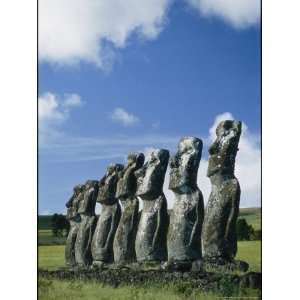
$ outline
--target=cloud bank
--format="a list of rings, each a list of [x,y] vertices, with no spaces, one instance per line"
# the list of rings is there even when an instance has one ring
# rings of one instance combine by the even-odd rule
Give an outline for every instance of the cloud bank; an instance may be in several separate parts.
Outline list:
[[[202,16],[209,17],[217,17],[222,19],[229,24],[238,29],[243,29],[252,26],[257,25],[260,21],[261,9],[261,5],[260,0],[186,0],[189,5],[193,8],[197,10]]]
[[[172,0],[131,0],[124,1],[116,0],[103,0],[99,1],[91,0],[41,0],[39,3],[39,60],[51,63],[72,65],[82,61],[93,63],[102,68],[109,68],[113,59],[115,48],[124,48],[132,35],[136,34],[143,39],[150,40],[157,37],[165,25],[167,10]]]

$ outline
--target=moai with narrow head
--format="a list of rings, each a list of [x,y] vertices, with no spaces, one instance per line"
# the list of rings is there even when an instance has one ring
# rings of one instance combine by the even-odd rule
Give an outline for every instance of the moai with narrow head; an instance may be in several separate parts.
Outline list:
[[[120,164],[112,164],[108,166],[107,171],[104,177],[100,180],[99,185],[99,191],[97,200],[101,205],[101,211],[94,234],[92,242],[92,247],[93,265],[101,265],[104,263],[111,263],[114,261],[113,248],[113,242],[116,231],[120,220],[121,214],[121,208],[116,197],[116,190],[120,172],[123,170],[124,166]]]
[[[202,141],[194,137],[185,137],[180,140],[177,152],[170,162],[170,178],[169,189],[172,190],[175,196],[175,200],[172,213],[170,217],[170,223],[168,235],[168,262],[190,262],[201,258],[201,233],[204,214],[204,205],[202,193],[197,186],[197,174],[202,152]]]
[[[169,158],[169,150],[159,149],[152,152],[150,158],[142,168],[135,172],[137,179],[137,190],[136,194],[143,200],[143,208],[140,219],[135,244],[136,256],[138,262],[149,261],[163,261],[167,259],[166,235],[167,235],[168,225],[169,221],[167,209],[167,201],[163,192],[163,185]]]
[[[241,122],[237,121],[227,120],[221,122],[216,129],[217,138],[209,149],[209,155],[210,153],[207,175],[210,179],[212,187],[210,196],[207,204],[203,227],[202,242],[204,257],[210,259],[221,259],[230,261],[235,257],[237,250],[236,223],[239,211],[240,191],[239,183],[234,174],[235,160],[238,149],[238,145],[241,133]]]
[[[66,204],[67,210],[67,215],[66,217],[70,224],[70,228],[66,242],[65,249],[65,260],[66,266],[71,267],[72,267],[76,266],[75,253],[75,244],[79,228],[80,222],[81,220],[80,215],[78,212],[80,199],[83,198],[84,185],[79,184],[75,186],[73,190],[73,194],[69,200]]]
[[[81,267],[86,267],[91,265],[92,261],[91,248],[91,244],[92,238],[96,223],[95,207],[98,191],[98,182],[94,180],[88,180],[85,184],[83,190],[83,194],[80,198],[78,212],[80,215],[81,220],[75,244],[75,257],[77,265]]]
[[[130,153],[128,156],[127,164],[124,170],[120,172],[120,177],[118,181],[116,194],[116,198],[119,199],[123,207],[122,215],[115,235],[113,246],[114,256],[115,263],[128,263],[136,260],[135,247],[135,241],[138,223],[139,201],[136,195],[137,179],[134,172],[143,166],[144,161],[144,157],[143,153]]]

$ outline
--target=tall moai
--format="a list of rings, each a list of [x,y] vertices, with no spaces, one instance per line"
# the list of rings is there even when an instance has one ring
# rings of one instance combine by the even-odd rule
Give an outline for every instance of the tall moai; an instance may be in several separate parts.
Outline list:
[[[75,186],[73,190],[73,194],[69,200],[66,204],[67,210],[67,215],[66,217],[70,224],[70,228],[66,242],[65,249],[65,260],[66,266],[71,267],[72,267],[76,266],[75,251],[75,244],[78,232],[81,219],[80,215],[78,212],[80,199],[83,198],[84,185],[79,184]]]
[[[135,172],[137,179],[137,190],[136,194],[143,200],[143,208],[140,219],[135,244],[136,256],[138,262],[147,261],[163,261],[167,259],[167,254],[166,239],[169,221],[167,209],[167,201],[163,192],[163,186],[165,175],[167,169],[169,157],[169,151],[164,149],[157,149],[152,152],[150,158],[142,168]]]
[[[103,263],[111,263],[114,261],[113,248],[113,242],[116,231],[120,220],[121,214],[121,208],[119,203],[116,197],[116,190],[120,172],[123,170],[124,166],[120,164],[112,164],[108,166],[107,171],[103,178],[99,181],[99,191],[97,200],[101,205],[101,211],[94,234],[92,242],[92,247],[93,265],[100,265]]]
[[[116,198],[120,200],[123,208],[122,214],[115,236],[113,245],[114,257],[114,262],[119,263],[128,263],[136,260],[135,247],[135,241],[137,230],[139,214],[139,201],[136,195],[137,180],[135,172],[144,165],[144,153],[130,153],[127,160],[127,164],[124,170],[120,172],[120,178],[117,185]]]
[[[83,197],[80,197],[78,212],[80,215],[80,219],[81,219],[75,244],[75,255],[76,263],[81,267],[86,267],[92,264],[91,243],[96,223],[95,207],[98,191],[98,182],[94,180],[87,180],[84,186],[83,191]]]
[[[241,133],[241,122],[237,121],[227,120],[221,122],[216,129],[216,139],[209,149],[209,155],[210,153],[207,175],[210,179],[212,187],[210,196],[207,204],[203,227],[202,240],[203,251],[205,258],[209,258],[227,260],[231,260],[236,256],[237,248],[236,223],[239,211],[240,191],[239,183],[234,174],[235,164],[235,160],[238,149],[238,145]]]
[[[184,261],[188,262],[202,258],[201,247],[201,233],[204,214],[204,205],[202,193],[197,185],[197,174],[202,152],[203,143],[200,139],[193,137],[185,137],[180,140],[177,152],[170,162],[170,178],[169,189],[172,190],[175,196],[175,200],[172,213],[170,217],[170,223],[168,235],[168,261],[172,262]]]

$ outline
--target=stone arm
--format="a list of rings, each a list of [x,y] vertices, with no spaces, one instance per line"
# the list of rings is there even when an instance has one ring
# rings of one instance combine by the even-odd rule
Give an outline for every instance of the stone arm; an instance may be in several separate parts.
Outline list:
[[[201,232],[204,215],[204,205],[202,192],[198,189],[198,196],[199,198],[197,202],[196,209],[196,220],[193,227],[191,235],[189,244],[192,248],[196,248],[200,247],[201,249]]]
[[[108,248],[113,242],[114,237],[115,235],[116,229],[118,225],[120,218],[120,210],[119,203],[115,214],[113,214],[111,223],[110,230],[107,236],[107,238],[105,244],[105,248]]]
[[[236,240],[236,230],[235,225],[236,227],[236,221],[238,217],[239,211],[239,203],[240,193],[240,189],[239,186],[236,192],[232,197],[230,204],[231,204],[230,211],[226,226],[225,233],[225,240],[229,242],[227,243],[232,243],[235,238]],[[236,252],[236,249],[233,251]]]
[[[160,197],[160,208],[158,209],[157,220],[157,224],[152,243],[152,248],[155,249],[157,244],[161,243],[160,242],[162,232],[161,234],[161,232],[163,224],[163,220],[164,214],[163,215],[164,210],[163,205],[165,205],[165,203],[163,197],[165,197],[166,196],[162,195]]]

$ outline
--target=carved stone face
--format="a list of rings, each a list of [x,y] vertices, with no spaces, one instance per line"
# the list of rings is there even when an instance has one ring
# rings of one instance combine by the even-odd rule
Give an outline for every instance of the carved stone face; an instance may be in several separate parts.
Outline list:
[[[99,189],[97,201],[102,204],[110,205],[115,204],[117,200],[116,197],[116,192],[117,184],[119,177],[120,173],[124,168],[124,166],[120,164],[112,164],[108,166],[107,171],[104,177],[100,180],[99,185]]]
[[[78,211],[79,213],[88,214],[94,214],[97,196],[98,190],[98,182],[95,180],[87,180],[85,184],[82,189],[81,193],[79,195],[79,206]]]
[[[221,122],[216,129],[217,138],[216,139],[209,149],[209,153],[210,155],[207,176],[210,177],[217,173],[222,174],[234,174],[235,159],[238,149],[238,145],[241,133],[241,129],[242,125],[240,121],[227,120]]]
[[[118,181],[116,194],[116,198],[120,198],[124,199],[129,196],[131,195],[135,195],[137,183],[136,182],[137,180],[134,172],[136,171],[143,166],[144,160],[144,154],[142,153],[130,153],[127,160],[127,164],[124,170],[120,172],[119,180]]]
[[[135,172],[137,179],[137,190],[136,194],[146,200],[156,199],[162,192],[162,190],[165,174],[167,168],[169,157],[169,151],[164,149],[157,149],[152,152],[150,158],[142,168]]]
[[[84,189],[84,185],[80,184],[79,184],[75,186],[73,190],[73,194],[69,201],[66,203],[67,211],[67,219],[73,219],[78,215],[78,211],[81,193],[82,193]]]
[[[170,189],[176,192],[187,192],[187,188],[192,188],[197,186],[197,174],[203,146],[202,142],[200,139],[193,137],[186,137],[181,139],[178,146],[178,150],[174,157],[170,160],[170,178],[169,189]]]

